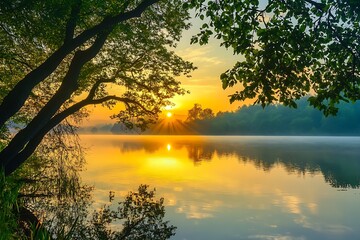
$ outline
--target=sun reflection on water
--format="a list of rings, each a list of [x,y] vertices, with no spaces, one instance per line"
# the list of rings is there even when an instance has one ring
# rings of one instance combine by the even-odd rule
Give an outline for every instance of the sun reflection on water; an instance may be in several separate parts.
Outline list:
[[[95,201],[102,203],[101,199],[107,199],[108,189],[125,194],[130,187],[135,189],[141,182],[157,188],[157,194],[164,197],[170,220],[177,221],[178,227],[186,230],[179,230],[179,235],[185,236],[184,231],[192,232],[194,222],[201,223],[203,233],[210,231],[216,240],[218,236],[228,234],[222,229],[225,225],[234,235],[239,232],[253,236],[259,236],[256,231],[278,236],[270,239],[279,238],[287,228],[295,229],[307,233],[310,229],[326,239],[328,232],[339,234],[337,239],[345,239],[357,223],[349,221],[357,217],[360,209],[356,207],[358,198],[354,198],[349,191],[340,193],[329,186],[316,164],[327,163],[332,159],[322,159],[318,161],[318,154],[309,152],[306,148],[298,150],[300,144],[292,145],[288,143],[283,147],[275,145],[273,138],[269,144],[258,142],[260,138],[220,137],[178,136],[87,136],[94,146],[88,157],[87,171],[83,176],[91,183],[96,183],[96,187],[100,193]],[[299,171],[304,172],[306,177],[298,177],[296,167],[301,163],[307,164],[299,167]],[[347,164],[335,169],[326,169],[331,172],[337,169],[350,169]],[[357,166],[358,161],[354,158],[349,166]],[[338,205],[340,197],[346,201],[345,205]],[[333,164],[344,164],[350,161],[337,161]],[[304,170],[308,166],[315,166],[313,170]],[[335,212],[333,210],[334,204],[338,204]],[[252,232],[252,225],[257,228]],[[309,239],[317,239],[310,235]],[[215,230],[216,225],[222,226]],[[295,237],[290,239],[304,239]],[[328,165],[322,165],[324,169]]]
[[[158,170],[164,168],[175,168],[179,167],[180,164],[178,160],[174,158],[162,158],[158,157],[160,158],[151,158],[149,162],[149,167],[154,168]]]

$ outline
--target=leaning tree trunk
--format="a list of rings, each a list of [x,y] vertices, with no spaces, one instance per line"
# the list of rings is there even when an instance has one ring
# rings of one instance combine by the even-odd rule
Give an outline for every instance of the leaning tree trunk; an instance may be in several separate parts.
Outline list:
[[[53,97],[49,101],[39,112],[25,128],[18,132],[10,142],[0,153],[0,165],[4,167],[6,173],[14,171],[12,166],[11,171],[7,169],[13,160],[24,148],[29,141],[41,131],[63,104],[67,100],[72,96],[70,95],[78,89],[78,80],[80,72],[85,63],[89,61],[97,55],[104,43],[110,31],[110,30],[99,36],[91,47],[83,51],[78,51],[73,58],[68,71],[60,87]]]
[[[133,18],[140,17],[143,12],[150,6],[161,0],[143,0],[135,9],[126,12],[122,12],[117,15],[109,17],[105,17],[99,24],[86,30],[74,38],[74,31],[80,9],[80,5],[74,4],[71,15],[67,23],[65,31],[65,37],[64,44],[49,57],[48,59],[35,69],[29,73],[9,92],[0,105],[0,128],[4,125],[7,120],[19,111],[19,110],[24,104],[26,100],[35,86],[44,80],[52,73],[53,73],[66,56],[78,47],[82,45],[90,39],[107,29],[112,29],[117,24]]]

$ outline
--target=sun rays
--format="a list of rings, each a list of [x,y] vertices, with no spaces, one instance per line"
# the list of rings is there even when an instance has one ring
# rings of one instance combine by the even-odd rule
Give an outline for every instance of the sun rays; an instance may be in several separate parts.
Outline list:
[[[167,117],[156,124],[150,131],[151,134],[164,135],[172,135],[187,134],[194,133],[194,131],[192,130],[185,124],[180,120],[179,119],[175,119],[173,113],[169,118],[166,113]]]

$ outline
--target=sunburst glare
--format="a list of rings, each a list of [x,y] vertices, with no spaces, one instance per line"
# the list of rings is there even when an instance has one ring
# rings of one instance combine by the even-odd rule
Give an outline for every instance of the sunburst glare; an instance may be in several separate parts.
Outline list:
[[[163,108],[166,110],[170,110],[174,108],[174,106],[168,105]]]

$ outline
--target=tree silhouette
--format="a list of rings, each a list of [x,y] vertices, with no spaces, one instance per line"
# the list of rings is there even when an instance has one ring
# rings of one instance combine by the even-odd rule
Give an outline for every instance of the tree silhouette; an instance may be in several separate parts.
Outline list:
[[[195,8],[198,16],[204,22],[198,35],[193,37],[192,42],[208,43],[209,37],[213,35],[222,41],[221,45],[233,49],[234,54],[239,54],[243,57],[230,69],[221,75],[223,89],[240,84],[241,86],[236,92],[230,95],[230,102],[251,98],[255,98],[255,102],[264,106],[270,103],[282,103],[288,106],[296,107],[296,100],[310,93],[314,95],[308,99],[311,105],[323,111],[325,115],[336,114],[338,105],[340,101],[350,102],[360,99],[359,91],[360,71],[360,6],[357,1],[347,0],[343,1],[331,0],[322,1],[304,0],[261,1],[245,0],[231,0],[227,1],[209,0],[191,0],[187,5],[191,8]]]
[[[86,115],[85,106],[102,104],[112,109],[117,102],[124,104],[123,110],[112,116],[130,127],[143,129],[156,119],[161,107],[169,104],[169,99],[175,95],[186,93],[174,77],[183,74],[187,75],[193,68],[192,64],[183,60],[168,49],[175,46],[181,35],[181,31],[189,26],[186,21],[189,17],[187,11],[182,8],[182,1],[134,0],[109,2],[84,0],[34,1],[21,0],[16,2],[7,0],[0,3],[0,55],[1,59],[0,68],[1,87],[0,96],[0,134],[3,145],[0,154],[0,165],[8,175],[20,166],[37,148],[46,134],[53,131],[56,126],[67,125],[66,129],[72,132],[71,123],[78,122]],[[21,128],[14,137],[10,138],[9,130],[14,130],[14,126]],[[116,92],[109,91],[109,87],[116,87]]]

